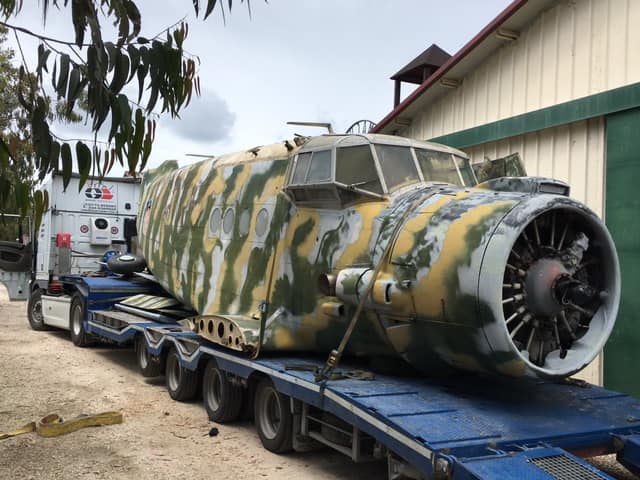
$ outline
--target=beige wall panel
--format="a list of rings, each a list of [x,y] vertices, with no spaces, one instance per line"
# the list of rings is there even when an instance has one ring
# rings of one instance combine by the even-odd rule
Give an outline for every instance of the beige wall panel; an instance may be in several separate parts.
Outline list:
[[[509,114],[513,109],[514,81],[514,68],[513,49],[502,49],[500,53],[499,64],[500,71],[499,82],[500,88],[498,92],[498,96],[499,110],[496,114],[499,118]]]
[[[591,2],[587,0],[582,0],[585,5],[580,8],[571,9],[568,7],[564,7],[571,11],[574,19],[573,26],[573,39],[574,57],[572,67],[572,77],[566,78],[573,84],[572,97],[579,98],[589,95],[590,89],[591,64],[592,38],[591,34],[592,24]]]
[[[466,150],[474,163],[482,161],[487,157],[492,159],[516,152],[520,153],[529,175],[553,177],[565,181],[571,185],[571,196],[587,205],[602,217],[604,202],[603,197],[605,145],[604,140],[604,123],[602,118],[572,124],[477,146]],[[602,384],[602,355],[599,355],[586,369],[579,373],[576,377],[595,384]]]
[[[626,56],[626,62],[625,60],[627,78],[640,78],[640,63],[638,60],[638,46],[640,46],[640,29],[638,26],[637,19],[640,18],[640,3],[636,0],[629,0],[628,3],[627,30],[627,40],[630,48],[625,48]]]
[[[403,130],[400,134],[416,138],[427,139],[481,125],[626,85],[640,82],[640,62],[636,59],[640,48],[640,28],[634,27],[640,24],[640,0],[564,0],[539,15],[530,26],[522,31],[519,39],[512,42],[505,41],[504,45],[462,81],[461,86],[438,100],[413,121],[411,126]]]
[[[527,33],[525,37],[526,41],[522,44],[527,48],[518,48],[517,50],[526,56],[527,60],[526,69],[527,69],[526,86],[525,111],[535,110],[540,108],[541,81],[541,73],[543,69],[542,56],[542,26],[541,22],[536,22]]]
[[[627,39],[629,26],[628,9],[629,0],[621,0],[616,2],[610,1],[609,6],[608,18],[609,22],[608,29],[609,34],[607,51],[615,51],[626,52]],[[619,85],[624,83],[626,78],[626,54],[624,57],[616,56],[607,56],[608,62],[606,70],[608,76],[607,81],[607,85]],[[632,0],[637,4],[637,0]]]
[[[558,26],[559,9],[556,8],[543,15],[540,22],[542,30],[540,34],[540,39],[542,51],[540,71],[536,73],[539,76],[541,84],[540,95],[538,98],[539,105],[557,103],[557,94],[558,88],[557,73],[559,68],[558,59],[558,50],[560,47],[558,43]]]
[[[473,163],[480,162],[487,157],[491,159],[519,152],[529,175],[553,177],[571,184],[571,196],[586,204],[602,217],[604,199],[603,195],[604,173],[604,123],[602,118],[590,120],[510,138],[496,142],[479,145],[465,150],[470,156]]]
[[[502,97],[501,82],[501,60],[500,55],[496,55],[488,62],[487,87],[487,93],[486,100],[487,104],[486,111],[486,117],[487,119],[499,117],[499,105]],[[505,84],[505,90],[508,90],[507,86]]]
[[[615,59],[609,59],[607,53],[613,53],[608,51],[608,45],[609,35],[608,28],[610,23],[609,16],[608,1],[604,0],[591,0],[592,7],[591,26],[592,37],[591,48],[591,79],[589,87],[589,91],[594,93],[602,91],[607,88],[607,68],[610,60],[615,61],[620,59],[619,54],[615,55]],[[623,0],[609,0],[619,5]]]
[[[572,77],[573,73],[575,52],[574,20],[573,9],[566,8],[559,8],[557,22],[566,28],[557,28],[557,68],[554,80],[557,98],[573,98],[573,84]]]

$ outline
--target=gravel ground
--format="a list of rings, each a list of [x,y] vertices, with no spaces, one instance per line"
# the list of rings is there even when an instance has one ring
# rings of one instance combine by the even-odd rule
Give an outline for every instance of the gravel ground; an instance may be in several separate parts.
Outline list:
[[[5,289],[0,287],[0,432],[13,429],[52,412],[70,419],[78,414],[117,410],[124,413],[124,424],[83,430],[61,437],[47,439],[30,434],[0,441],[0,478],[23,479],[191,479],[231,478],[235,480],[263,478],[268,479],[293,478],[297,480],[320,479],[353,479],[381,480],[386,478],[386,464],[381,462],[357,465],[340,454],[327,450],[301,454],[275,455],[263,449],[251,423],[217,425],[220,433],[214,437],[207,436],[212,426],[199,402],[181,403],[172,401],[166,392],[163,379],[145,379],[138,372],[132,350],[112,347],[75,348],[68,338],[68,331],[34,332],[28,327],[25,302],[8,302]],[[591,460],[594,464],[617,478],[626,480],[636,478],[616,463],[614,455]]]

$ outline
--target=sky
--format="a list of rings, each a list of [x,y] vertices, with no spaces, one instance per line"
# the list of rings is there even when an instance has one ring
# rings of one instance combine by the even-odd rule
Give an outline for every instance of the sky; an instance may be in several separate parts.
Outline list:
[[[291,138],[296,133],[308,135],[326,133],[323,129],[286,125],[288,121],[330,122],[336,132],[344,132],[353,123],[361,119],[379,122],[393,108],[393,82],[389,78],[434,42],[453,55],[506,7],[511,0],[457,0],[453,1],[419,0],[292,0],[250,0],[251,16],[246,2],[234,1],[231,14],[227,10],[224,21],[219,6],[206,21],[195,17],[191,0],[137,0],[142,16],[142,36],[151,37],[184,17],[189,25],[189,34],[184,48],[200,58],[199,72],[202,96],[194,99],[178,120],[163,115],[159,121],[149,167],[157,166],[167,159],[175,159],[182,165],[200,160],[195,155],[219,155]],[[41,2],[25,1],[21,13],[8,21],[55,38],[73,40],[70,9],[51,7],[44,26],[42,21]],[[88,126],[81,125],[54,125],[52,131],[62,138],[91,138]],[[37,43],[22,33],[20,39],[27,63],[35,65]],[[409,84],[403,91],[403,98],[417,86]]]

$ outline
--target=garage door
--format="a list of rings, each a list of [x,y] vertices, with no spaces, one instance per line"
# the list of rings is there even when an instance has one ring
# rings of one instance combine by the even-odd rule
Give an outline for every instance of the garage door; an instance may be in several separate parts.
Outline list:
[[[622,286],[620,310],[615,329],[605,349],[604,360],[604,383],[606,387],[628,393],[640,399],[640,307],[640,191],[640,108],[615,114],[607,117],[606,126],[606,223],[614,239],[618,252],[621,268]]]

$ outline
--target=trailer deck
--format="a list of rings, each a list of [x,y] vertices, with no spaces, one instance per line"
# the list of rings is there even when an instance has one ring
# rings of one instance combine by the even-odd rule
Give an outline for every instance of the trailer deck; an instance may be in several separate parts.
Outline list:
[[[439,379],[403,377],[374,374],[372,378],[345,378],[317,383],[314,379],[315,370],[323,365],[322,359],[304,356],[267,356],[254,360],[211,343],[178,325],[137,319],[129,322],[119,313],[116,322],[109,321],[110,310],[104,309],[105,299],[101,295],[98,310],[88,309],[85,329],[93,335],[121,344],[131,341],[137,334],[144,334],[150,355],[159,355],[170,345],[175,345],[182,367],[195,370],[203,358],[214,357],[221,369],[245,379],[256,371],[270,376],[278,391],[304,404],[302,433],[308,433],[308,425],[314,418],[307,414],[306,406],[316,407],[335,416],[353,426],[353,437],[359,439],[361,434],[371,437],[427,476],[460,480],[511,478],[549,479],[604,479],[611,478],[580,458],[617,452],[619,461],[637,475],[640,471],[640,401],[627,395],[582,382],[568,381],[562,383],[523,381],[468,375]],[[339,368],[343,373],[360,366],[344,365]],[[103,283],[105,279],[91,279],[88,284]],[[358,454],[353,446],[352,459],[358,460]]]

